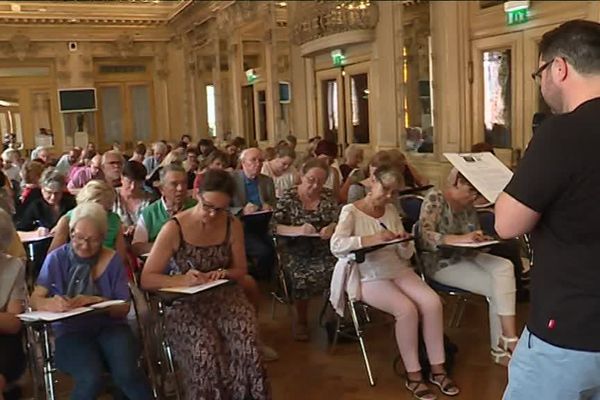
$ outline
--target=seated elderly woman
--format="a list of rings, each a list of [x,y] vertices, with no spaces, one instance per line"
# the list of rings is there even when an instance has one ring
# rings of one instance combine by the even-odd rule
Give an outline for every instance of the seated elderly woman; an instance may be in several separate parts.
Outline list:
[[[125,162],[121,175],[121,186],[116,189],[116,193],[115,200],[112,211],[119,215],[123,228],[124,234],[127,238],[132,236],[136,224],[143,209],[147,207],[153,200],[152,195],[148,192],[144,190],[143,186],[146,174],[146,170],[143,164],[139,162],[130,160]]]
[[[0,399],[4,399],[3,392],[8,399],[13,393],[7,393],[9,390],[8,386],[20,377],[25,369],[25,356],[23,350],[21,338],[21,321],[15,316],[24,311],[24,302],[27,295],[25,283],[25,266],[20,259],[9,254],[9,247],[13,239],[15,232],[10,215],[4,211],[0,209],[0,355]]]
[[[63,215],[76,206],[76,202],[74,197],[68,193],[65,193],[66,185],[64,176],[55,170],[48,168],[43,173],[40,181],[41,193],[41,197],[33,200],[29,203],[20,218],[15,225],[18,231],[30,231],[37,229],[41,236],[46,235],[56,224]]]
[[[197,205],[178,214],[164,225],[155,242],[142,272],[141,281],[142,287],[147,290],[179,286],[192,286],[222,278],[233,280],[240,284],[218,287],[191,298],[187,301],[176,304],[166,310],[166,326],[182,376],[186,399],[271,399],[269,386],[258,349],[257,322],[254,310],[242,290],[247,271],[242,224],[227,212],[233,193],[235,185],[230,175],[226,171],[209,170],[199,190]]]
[[[344,153],[344,163],[340,165],[340,170],[342,177],[342,182],[346,181],[350,174],[352,172],[358,169],[363,161],[364,155],[363,149],[356,144],[352,144],[347,147]]]
[[[421,208],[420,221],[421,226],[419,239],[422,247],[430,252],[422,255],[425,273],[439,283],[455,287],[485,296],[489,299],[489,316],[491,347],[491,354],[495,361],[506,366],[516,345],[517,337],[515,314],[516,291],[513,265],[509,260],[479,251],[460,249],[445,249],[438,251],[440,246],[477,242],[485,239],[480,227],[478,216],[473,204],[479,193],[461,174],[453,170],[443,191],[432,189],[426,195]]]
[[[123,259],[126,259],[127,250],[121,221],[119,215],[111,211],[115,200],[115,191],[109,184],[103,181],[95,180],[91,180],[77,195],[77,204],[80,205],[86,203],[99,203],[105,211],[107,222],[107,230],[103,237],[103,245],[108,248],[116,250]],[[69,221],[72,211],[71,211],[62,216],[52,231],[54,235],[49,251],[56,249],[69,241]]]
[[[106,210],[99,204],[87,202],[76,206],[69,219],[69,228],[71,241],[48,254],[31,297],[31,303],[34,309],[55,312],[62,312],[75,308],[107,300],[122,300],[126,303],[109,307],[106,311],[76,317],[52,324],[55,337],[55,361],[58,369],[72,376],[76,382],[70,399],[96,399],[102,391],[105,380],[102,373],[107,369],[117,387],[130,399],[146,400],[153,397],[144,375],[137,364],[137,346],[126,321],[130,297],[123,262],[118,254],[102,245],[108,230]]]
[[[301,183],[297,186],[286,190],[278,201],[274,214],[274,218],[277,223],[277,234],[294,237],[281,237],[285,250],[285,268],[289,273],[289,278],[291,282],[291,292],[295,302],[296,310],[296,318],[293,335],[296,340],[305,341],[309,338],[307,317],[308,301],[311,296],[321,296],[329,286],[336,259],[330,252],[328,242],[335,228],[338,215],[338,207],[331,191],[323,187],[329,172],[329,166],[323,160],[311,159],[304,164],[301,171]],[[307,235],[319,235],[316,237],[301,237]]]
[[[291,147],[285,146],[281,146],[276,149],[276,156],[271,160],[264,163],[262,167],[261,173],[272,178],[274,183],[277,198],[280,198],[286,190],[297,184],[298,179],[298,175],[296,170],[293,166],[294,161],[296,156],[294,151]]]
[[[366,178],[364,173],[358,173],[354,175],[363,179],[357,180],[349,184],[347,195],[347,202],[352,203],[360,199],[364,198],[371,189],[371,186],[377,183],[377,182],[373,175],[376,169],[385,165],[392,165],[392,158],[388,151],[379,151],[373,155],[367,167],[367,174]]]
[[[443,326],[442,307],[439,297],[427,284],[423,282],[410,266],[410,259],[414,252],[413,242],[405,242],[400,244],[390,245],[366,254],[364,262],[358,264],[360,279],[360,297],[365,303],[393,315],[396,320],[395,330],[397,343],[407,374],[406,387],[417,399],[430,400],[436,398],[435,394],[428,388],[422,375],[418,352],[419,325],[421,325],[432,373],[427,379],[445,394],[452,396],[458,394],[459,389],[448,376],[444,368],[445,356],[443,340]],[[336,256],[344,257],[354,250],[379,244],[393,239],[406,237],[402,222],[395,207],[391,202],[395,190],[402,186],[403,180],[401,173],[398,169],[388,165],[377,168],[373,174],[375,181],[366,197],[343,207],[336,230],[331,240],[331,250]]]

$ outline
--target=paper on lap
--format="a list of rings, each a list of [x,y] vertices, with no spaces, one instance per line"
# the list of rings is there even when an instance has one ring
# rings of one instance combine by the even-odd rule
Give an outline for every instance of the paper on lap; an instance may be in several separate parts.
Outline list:
[[[46,235],[39,235],[38,231],[34,231],[19,231],[17,232],[20,239],[22,243],[40,241],[51,237],[54,236],[50,233]]]
[[[226,283],[230,281],[226,279],[220,279],[214,281],[199,285],[187,287],[177,287],[163,288],[159,291],[168,292],[186,294],[195,294]]]
[[[51,322],[86,313],[92,311],[92,308],[88,307],[80,307],[75,309],[64,312],[35,311],[19,314],[16,316],[20,319],[24,321],[44,321]]]

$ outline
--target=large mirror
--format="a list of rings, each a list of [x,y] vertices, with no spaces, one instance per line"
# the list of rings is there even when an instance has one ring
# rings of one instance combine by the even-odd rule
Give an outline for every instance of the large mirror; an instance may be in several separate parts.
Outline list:
[[[402,74],[404,86],[404,97],[403,101],[404,115],[404,125],[406,141],[406,150],[410,152],[429,153],[433,152],[434,132],[432,84],[431,43],[430,20],[430,1],[405,3],[402,15],[404,37]]]

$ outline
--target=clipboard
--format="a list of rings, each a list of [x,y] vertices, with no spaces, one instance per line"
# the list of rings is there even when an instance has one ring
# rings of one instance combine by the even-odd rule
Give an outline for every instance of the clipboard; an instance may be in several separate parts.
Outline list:
[[[273,213],[272,209],[265,211],[258,211],[254,213],[250,214],[241,215],[241,220],[244,225],[244,229],[249,231],[256,232],[260,233],[268,231]]]
[[[365,256],[369,253],[380,249],[388,246],[402,243],[415,240],[414,236],[410,236],[402,239],[396,239],[382,243],[377,244],[372,246],[364,247],[353,251],[350,253],[354,254],[356,262],[361,263],[365,261]]]
[[[448,244],[444,244],[438,245],[439,248],[446,249],[470,249],[477,250],[495,245],[502,242],[499,240],[486,240],[488,241],[476,242],[466,243]]]

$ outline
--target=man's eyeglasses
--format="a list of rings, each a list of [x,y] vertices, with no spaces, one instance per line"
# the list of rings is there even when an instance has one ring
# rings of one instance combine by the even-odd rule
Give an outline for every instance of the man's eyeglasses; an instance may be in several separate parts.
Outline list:
[[[209,212],[207,213],[215,214],[228,211],[228,208],[224,207],[225,208],[218,207],[206,202],[202,194],[198,194],[201,201],[201,205],[204,211]]]
[[[532,79],[537,83],[539,84],[541,80],[541,76],[543,71],[549,67],[554,61],[554,59],[552,59],[541,66],[534,72],[531,75]]]

